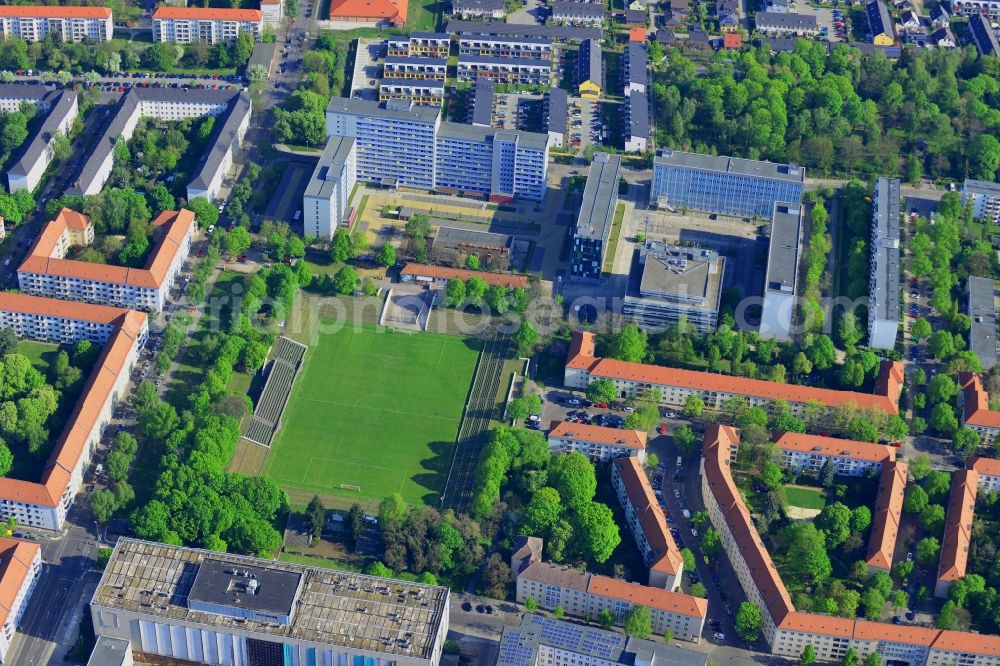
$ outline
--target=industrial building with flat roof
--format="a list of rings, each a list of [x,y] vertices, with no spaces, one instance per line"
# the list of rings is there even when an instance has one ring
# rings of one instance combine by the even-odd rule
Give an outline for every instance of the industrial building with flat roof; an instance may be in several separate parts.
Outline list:
[[[726,259],[713,250],[696,247],[678,246],[648,241],[637,250],[637,269],[633,271],[623,303],[623,314],[646,330],[662,330],[668,325],[676,324],[682,317],[699,332],[713,331],[717,324]]]
[[[986,278],[971,276],[968,279],[968,314],[970,321],[969,347],[979,360],[983,370],[989,370],[997,363],[997,311],[995,295],[995,284],[993,278]]]
[[[868,314],[869,346],[878,349],[894,349],[899,324],[900,252],[900,179],[878,178],[873,196],[873,212],[871,240],[870,287]]]
[[[134,652],[156,658],[179,659],[215,665],[290,663],[392,663],[401,666],[436,666],[440,661],[449,622],[449,591],[445,588],[247,557],[120,538],[90,603],[95,634],[131,641]]]
[[[682,666],[704,666],[709,662],[706,654],[667,644],[637,638],[589,626],[582,626],[553,618],[526,613],[519,626],[506,625],[503,629],[496,666],[540,666],[544,664],[576,664],[596,666],[609,666],[613,664],[638,664]]]
[[[571,279],[596,282],[600,280],[605,257],[613,224],[613,217],[617,203],[621,163],[621,157],[600,152],[595,154],[588,175],[579,212],[574,229],[570,274]]]
[[[509,235],[463,228],[439,226],[429,249],[430,257],[436,262],[454,265],[464,265],[464,257],[477,256],[482,267],[488,270],[507,270],[510,265],[511,246],[513,238]]]
[[[801,236],[802,212],[800,203],[788,204],[779,202],[775,204],[770,230],[769,247],[759,332],[762,337],[786,341],[791,338],[793,321],[797,304],[798,270]]]
[[[805,169],[798,166],[720,156],[715,156],[665,149],[656,156],[650,195],[650,205],[675,210],[686,208],[711,213],[751,217],[772,217],[775,203],[782,202],[793,204],[800,202],[805,180]]]
[[[350,197],[357,180],[357,163],[356,142],[352,137],[330,136],[303,194],[303,222],[304,234],[322,238],[331,238],[346,217]]]

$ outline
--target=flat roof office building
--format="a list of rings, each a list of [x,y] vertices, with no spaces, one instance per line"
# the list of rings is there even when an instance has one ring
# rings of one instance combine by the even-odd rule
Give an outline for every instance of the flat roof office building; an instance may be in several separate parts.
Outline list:
[[[762,337],[780,340],[790,340],[797,297],[797,275],[802,221],[800,204],[776,203],[772,220],[760,326],[758,331]]]
[[[874,194],[871,244],[869,318],[868,324],[869,346],[879,349],[890,349],[894,347],[899,324],[900,218],[900,179],[880,178],[877,182]]]
[[[250,666],[269,664],[395,664],[399,666],[434,666],[440,662],[449,619],[448,589],[254,558],[120,538],[90,604],[95,635],[131,641],[133,652],[157,658],[176,659],[216,666]]]
[[[596,153],[589,171],[577,220],[575,224],[571,262],[570,279],[595,282],[600,280],[618,196],[621,157],[604,153]]]
[[[339,225],[345,218],[349,199],[357,179],[357,157],[355,140],[349,137],[331,136],[319,160],[303,195],[303,222],[305,235],[312,235],[321,238],[332,238]]]
[[[695,247],[686,247],[647,242],[639,251],[640,274],[633,276],[623,304],[623,315],[637,322],[641,328],[659,330],[668,325],[675,324],[683,317],[698,331],[707,332],[714,330],[717,324],[726,259],[713,250]]]
[[[713,156],[665,149],[655,158],[650,205],[675,209],[687,208],[710,213],[750,217],[770,217],[777,202],[799,203],[804,186],[805,168],[796,166],[722,156]]]

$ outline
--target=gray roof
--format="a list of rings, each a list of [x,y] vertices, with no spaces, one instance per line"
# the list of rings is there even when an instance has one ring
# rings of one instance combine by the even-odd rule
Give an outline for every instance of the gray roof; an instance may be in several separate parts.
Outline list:
[[[273,58],[277,48],[277,43],[272,43],[258,42],[255,45],[250,58],[247,64],[248,69],[255,65],[259,65],[265,68],[270,73]]]
[[[416,39],[450,41],[451,35],[447,33],[416,32],[404,35],[391,35],[387,38],[387,42],[399,44],[400,43],[408,44],[411,40]]]
[[[566,26],[529,25],[510,24],[497,22],[481,22],[450,20],[446,28],[448,32],[469,34],[544,37],[555,40],[574,41],[578,42],[590,38],[601,39],[601,30],[596,28],[582,28]]]
[[[875,310],[872,316],[877,320],[898,322],[899,314],[900,226],[900,180],[891,178],[879,178],[876,184],[874,203],[873,235],[874,239],[872,250],[874,257],[874,266],[872,272],[872,294]]]
[[[444,80],[406,78],[405,78],[384,78],[380,80],[380,86],[387,86],[391,85],[417,89],[440,89],[443,91],[445,84]]]
[[[479,55],[463,54],[458,56],[457,62],[458,66],[473,64],[481,64],[503,66],[517,66],[538,68],[551,69],[553,61],[540,58],[520,58],[498,57]]]
[[[995,197],[1000,197],[1000,183],[989,181],[970,179],[967,178],[964,182],[963,190],[965,194],[980,194]]]
[[[791,31],[806,30],[815,30],[817,26],[816,16],[791,13],[773,12],[757,12],[755,16],[755,23],[758,28],[766,28]]]
[[[475,84],[473,104],[472,125],[490,126],[492,123],[492,115],[493,97],[495,86],[492,81],[486,78],[478,78]]]
[[[26,176],[33,166],[44,158],[45,151],[61,123],[65,120],[76,105],[77,93],[70,91],[52,91],[46,95],[46,101],[51,105],[41,125],[28,142],[18,159],[8,170],[8,174],[13,174],[19,176]]]
[[[304,196],[330,199],[336,187],[337,179],[345,167],[350,152],[355,142],[355,138],[331,135],[305,189]]]
[[[798,39],[791,37],[773,37],[769,38],[762,38],[756,42],[761,46],[766,47],[775,52],[783,52],[790,53],[794,52],[795,44]]]
[[[635,137],[648,138],[650,129],[649,122],[649,109],[648,98],[645,93],[633,91],[627,99],[627,103],[629,123],[629,133],[631,137]]]
[[[327,113],[341,113],[359,116],[373,116],[391,118],[413,122],[432,124],[436,122],[440,114],[440,110],[436,107],[413,104],[407,107],[383,104],[377,101],[339,97],[333,97],[326,108]]]
[[[950,27],[942,27],[932,32],[929,39],[936,44],[943,41],[947,41],[956,42],[954,35],[950,29]]]
[[[647,56],[645,47],[642,43],[630,42],[626,48],[625,53],[628,69],[628,81],[626,81],[626,85],[633,83],[643,85],[647,85]]]
[[[777,180],[804,183],[805,175],[805,169],[798,166],[724,156],[718,156],[664,149],[657,156],[654,162],[658,163],[699,170],[739,174]]]
[[[458,35],[459,47],[463,46],[463,42],[470,41],[509,44],[551,45],[551,39],[545,36],[538,36],[515,34],[498,34],[478,33],[474,31],[470,31]]]
[[[669,664],[675,666],[703,666],[708,662],[706,654],[624,635],[601,629],[537,615],[524,615],[520,626],[504,626],[496,666],[532,666],[537,662],[539,649],[544,645],[566,653],[580,655],[580,663],[589,663],[597,659],[604,663],[631,664],[641,663],[658,664]]]
[[[222,121],[216,119],[214,134],[210,141],[210,146],[201,159],[188,188],[207,189],[226,155],[235,148],[239,138],[238,134],[240,127],[251,114],[251,100],[249,92],[244,90],[230,101],[228,109],[222,117]]]
[[[507,4],[502,0],[452,0],[452,12],[467,11],[474,11],[491,12],[505,10]]]
[[[989,19],[979,14],[975,14],[969,17],[969,26],[978,49],[981,55],[1000,55],[1000,44],[990,24]]]
[[[997,363],[997,317],[995,301],[995,284],[993,279],[971,276],[968,279],[970,331],[970,348],[980,361],[984,369],[989,369]]]
[[[609,234],[618,193],[621,157],[600,152],[595,154],[589,171],[577,220],[574,236],[595,239],[607,239]]]
[[[558,1],[551,2],[552,14],[553,19],[564,17],[572,19],[602,19],[605,13],[603,4],[598,4],[587,2]]]
[[[135,87],[121,97],[114,113],[106,126],[93,150],[78,174],[75,185],[67,190],[67,194],[81,194],[96,178],[99,170],[111,153],[118,138],[124,134],[125,128],[133,114],[139,111],[141,101],[184,101],[209,104],[227,104],[240,94],[240,90],[231,90],[152,88],[139,88]]]
[[[131,646],[130,641],[106,636],[99,636],[88,661],[88,666],[121,666],[126,662],[126,658],[131,654]]]
[[[462,140],[481,143],[492,141],[499,136],[516,138],[518,147],[539,149],[543,149],[547,146],[548,138],[546,134],[514,130],[503,130],[495,128],[449,122],[441,122],[438,133],[439,138]]]
[[[447,619],[449,589],[440,587],[236,555],[120,538],[90,603],[94,607],[175,626],[188,625],[225,633],[241,633],[276,642],[292,641],[334,646],[409,659],[431,659]],[[227,613],[191,608],[189,592],[205,597],[199,590],[200,569],[210,561],[220,562],[224,572],[226,566],[250,571],[260,579],[262,594],[273,580],[274,584],[297,582],[291,602],[294,612],[288,625],[256,617],[239,618]],[[275,607],[289,602],[288,594],[280,590],[280,598],[272,600]],[[218,580],[213,574],[204,581],[209,584]]]
[[[625,10],[623,14],[626,24],[646,25],[648,20],[648,13],[644,10]]]
[[[431,246],[436,249],[441,247],[448,248],[456,248],[462,246],[473,246],[483,248],[509,248],[512,236],[462,228],[444,227],[439,227]]]
[[[950,15],[943,4],[938,4],[930,10],[930,18],[934,21],[950,21]]]
[[[603,88],[603,68],[602,53],[600,43],[598,39],[589,39],[581,42],[577,60],[577,83],[579,84],[589,80],[594,82]]]
[[[894,23],[883,0],[870,0],[866,6],[866,13],[868,21],[869,29],[872,35],[886,34],[891,36],[895,36]]]
[[[52,87],[38,84],[24,84],[4,83],[0,85],[0,99],[10,99],[29,100],[37,102],[56,89]]]
[[[642,297],[684,303],[690,306],[714,311],[719,307],[725,260],[714,250],[695,247],[685,247],[655,243],[648,243],[642,248],[643,266],[639,290]]]
[[[549,88],[547,96],[547,130],[550,132],[565,133],[567,129],[568,113],[568,93],[561,88],[553,86]]]
[[[404,64],[417,65],[447,67],[447,58],[420,57],[418,56],[386,56],[384,60],[384,65],[395,64]]]
[[[211,557],[205,557],[198,567],[188,595],[188,607],[206,611],[209,607],[229,607],[280,616],[291,616],[303,575],[299,572],[241,563],[236,568],[231,561],[225,561]]]
[[[797,275],[801,228],[801,206],[795,202],[791,204],[778,202],[775,206],[772,221],[765,284],[765,291],[771,291],[794,295],[796,291]]]

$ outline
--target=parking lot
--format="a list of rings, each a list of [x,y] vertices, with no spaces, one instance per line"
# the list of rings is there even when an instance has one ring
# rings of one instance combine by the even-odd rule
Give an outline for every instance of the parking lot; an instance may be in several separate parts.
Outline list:
[[[845,18],[841,10],[824,7],[815,7],[804,1],[797,4],[797,12],[802,15],[812,15],[816,17],[817,24],[824,33],[820,35],[825,37],[831,42],[840,42],[846,40],[845,22]]]

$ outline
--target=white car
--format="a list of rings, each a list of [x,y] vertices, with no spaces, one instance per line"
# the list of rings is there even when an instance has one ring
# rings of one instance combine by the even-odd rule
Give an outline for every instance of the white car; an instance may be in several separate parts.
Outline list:
[[[667,413],[667,417],[670,418],[676,418],[677,416],[677,414],[676,413],[671,411]]]
[[[715,632],[714,635],[714,639],[718,641],[725,641],[726,637],[724,633],[720,632]]]

